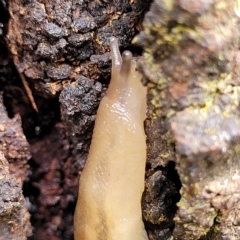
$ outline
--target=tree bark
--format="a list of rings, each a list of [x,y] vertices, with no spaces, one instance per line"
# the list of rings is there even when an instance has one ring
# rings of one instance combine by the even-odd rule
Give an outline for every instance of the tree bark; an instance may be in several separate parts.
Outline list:
[[[141,63],[142,69],[146,77],[149,94],[148,128],[149,146],[149,156],[148,161],[153,172],[160,166],[165,166],[170,161],[174,161],[181,181],[181,199],[177,205],[178,209],[174,218],[175,226],[173,233],[174,239],[188,240],[205,239],[239,239],[239,203],[240,199],[239,186],[240,173],[239,169],[239,142],[240,138],[239,101],[239,1],[211,0],[192,1],[188,0],[175,1],[155,0],[143,23],[144,31],[136,38],[136,42],[143,44],[144,50],[144,58]],[[148,216],[148,221],[162,223],[162,218],[155,220],[152,216]]]

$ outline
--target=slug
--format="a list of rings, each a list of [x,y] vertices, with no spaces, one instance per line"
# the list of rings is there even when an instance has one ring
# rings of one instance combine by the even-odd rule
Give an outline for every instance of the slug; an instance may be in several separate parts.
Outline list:
[[[140,81],[141,77],[140,73],[136,71],[136,63],[132,58],[132,53],[128,51],[123,52],[122,57],[120,54],[116,37],[110,37],[110,44],[112,61],[111,81],[105,97],[101,101],[96,118],[92,140],[88,157],[84,169],[81,174],[79,186],[79,193],[74,218],[74,236],[75,240],[147,240],[148,238],[142,220],[141,203],[141,199],[144,188],[144,181],[146,158],[146,138],[143,123],[146,117],[146,88],[142,86]]]

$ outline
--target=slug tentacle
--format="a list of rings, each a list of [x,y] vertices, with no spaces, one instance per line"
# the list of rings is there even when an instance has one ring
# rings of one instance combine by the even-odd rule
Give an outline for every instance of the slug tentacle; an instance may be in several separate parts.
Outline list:
[[[120,74],[124,81],[128,81],[129,80],[129,76],[131,73],[131,69],[132,53],[129,51],[124,51],[122,55],[122,63],[120,71]]]
[[[115,37],[111,37],[109,41],[110,42],[110,46],[112,62],[112,70],[113,70],[117,69],[116,70],[121,68],[122,60],[118,45],[117,39]]]

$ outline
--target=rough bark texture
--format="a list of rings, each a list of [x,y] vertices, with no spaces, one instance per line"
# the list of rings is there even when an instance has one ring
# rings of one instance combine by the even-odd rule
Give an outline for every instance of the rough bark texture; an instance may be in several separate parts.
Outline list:
[[[110,36],[115,35],[119,40],[122,47],[128,46],[132,38],[136,35],[139,22],[141,15],[147,4],[140,0],[134,1],[120,0],[112,1],[50,1],[46,3],[37,0],[31,1],[19,1],[9,1],[9,7],[10,17],[8,36],[8,44],[11,51],[14,56],[14,61],[17,66],[18,71],[28,80],[39,95],[46,96],[53,96],[71,82],[77,79],[82,75],[93,80],[105,79],[109,74],[109,58],[104,53],[109,49],[108,44],[108,40]]]
[[[21,120],[19,115],[16,115],[13,119],[9,119],[3,105],[3,100],[1,95],[0,98],[0,114],[1,118],[0,125],[0,150],[5,156],[9,163],[9,167],[10,173],[16,177],[16,180],[21,186],[27,175],[27,167],[28,169],[27,161],[31,158],[30,152],[29,145],[24,134],[23,134],[21,126]]]
[[[31,235],[31,228],[29,220],[29,213],[24,205],[25,201],[23,197],[21,188],[21,184],[17,183],[14,176],[9,173],[9,165],[2,152],[0,150],[0,175],[1,173],[0,184],[0,232],[1,232],[0,237],[1,240],[23,240],[27,239],[27,236]]]
[[[29,160],[30,156],[29,146],[22,131],[20,118],[19,114],[12,119],[9,119],[3,105],[2,96],[0,96],[0,210],[0,239],[5,240],[5,239],[14,240],[23,240],[27,238],[27,236],[31,235],[31,227],[29,219],[30,218],[22,192],[22,185],[27,173],[27,161]]]
[[[239,142],[240,138],[239,103],[239,5],[239,1],[211,0],[194,1],[188,0],[175,1],[161,0],[156,0],[144,19],[144,31],[134,40],[145,47],[144,58],[141,63],[142,70],[148,79],[147,83],[149,91],[149,123],[151,135],[155,129],[154,125],[158,125],[157,142],[149,145],[149,162],[152,167],[166,165],[170,160],[174,160],[182,183],[181,198],[175,218],[174,239],[188,240],[205,239],[240,239],[239,203],[240,199],[239,186],[240,173],[239,168]],[[152,221],[151,215],[148,221]]]
[[[101,83],[97,82],[95,83],[89,79],[85,77],[81,76],[76,82],[70,85],[64,89],[61,93],[60,98],[62,118],[65,123],[66,123],[71,134],[71,138],[73,145],[73,153],[76,157],[77,164],[77,168],[80,172],[83,168],[86,160],[92,133],[93,129],[93,125],[95,118],[96,111],[98,107],[102,94],[102,87]]]

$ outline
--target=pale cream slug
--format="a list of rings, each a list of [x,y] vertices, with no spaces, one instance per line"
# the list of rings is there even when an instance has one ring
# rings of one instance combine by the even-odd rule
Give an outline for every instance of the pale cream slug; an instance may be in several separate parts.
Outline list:
[[[105,97],[101,101],[97,114],[92,140],[88,157],[80,179],[79,192],[74,219],[74,236],[75,240],[147,240],[148,238],[142,220],[141,203],[141,199],[144,188],[144,181],[146,157],[146,139],[143,126],[146,112],[146,88],[140,83],[141,75],[136,70],[136,63],[132,58],[131,52],[127,51],[120,55],[116,38],[112,37],[110,43],[112,62],[112,71],[111,81]]]

